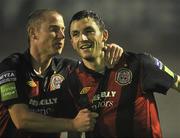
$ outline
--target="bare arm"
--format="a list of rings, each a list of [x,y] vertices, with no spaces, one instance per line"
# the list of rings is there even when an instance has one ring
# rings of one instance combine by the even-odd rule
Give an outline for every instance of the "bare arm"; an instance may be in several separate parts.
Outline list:
[[[32,112],[28,109],[27,105],[23,104],[14,104],[16,105],[12,105],[9,109],[9,112],[13,122],[17,128],[18,129],[23,129],[27,131],[39,132],[48,133],[53,133],[63,131],[87,131],[92,129],[92,123],[94,123],[95,118],[97,115],[98,114],[91,113],[89,110],[85,109],[81,110],[78,114],[75,119],[54,118],[53,117],[45,116],[41,114]]]
[[[177,77],[177,81],[173,84],[172,88],[178,91],[179,93],[180,91],[180,76],[178,74]]]

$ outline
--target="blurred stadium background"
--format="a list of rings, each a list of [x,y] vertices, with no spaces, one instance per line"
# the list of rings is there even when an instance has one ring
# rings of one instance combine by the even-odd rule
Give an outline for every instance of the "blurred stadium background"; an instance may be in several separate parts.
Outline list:
[[[27,40],[25,26],[28,14],[35,9],[44,8],[54,8],[59,10],[64,16],[66,26],[68,29],[68,23],[72,15],[79,10],[88,9],[94,10],[103,17],[110,34],[109,42],[114,42],[122,46],[125,50],[137,52],[148,52],[158,58],[176,73],[180,74],[180,28],[180,0],[134,0],[136,1],[128,0],[1,0],[0,9],[0,45],[1,43],[0,60],[1,60],[13,52],[23,52],[27,47]],[[159,110],[160,118],[164,138],[180,138],[180,95],[173,90],[170,89],[167,96],[156,94],[156,98]],[[77,58],[77,57],[71,47],[68,36],[66,31],[66,42],[63,56],[68,57]]]

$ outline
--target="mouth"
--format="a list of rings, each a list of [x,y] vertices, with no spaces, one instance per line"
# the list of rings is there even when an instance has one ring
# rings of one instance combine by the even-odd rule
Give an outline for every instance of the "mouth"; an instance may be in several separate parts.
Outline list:
[[[93,47],[92,44],[88,43],[82,45],[81,44],[80,49],[88,49]]]
[[[60,42],[58,42],[54,44],[55,48],[62,48],[62,45],[64,45]]]

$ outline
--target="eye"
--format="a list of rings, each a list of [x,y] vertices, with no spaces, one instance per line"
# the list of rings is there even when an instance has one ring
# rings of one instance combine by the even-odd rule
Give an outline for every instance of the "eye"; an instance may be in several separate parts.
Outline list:
[[[58,32],[60,30],[58,28],[54,27],[50,27],[49,30],[51,32]]]
[[[91,30],[87,30],[86,33],[93,33],[95,31]]]
[[[71,36],[74,37],[78,37],[79,36],[79,32],[75,31],[73,32],[72,32]]]
[[[87,27],[84,32],[87,34],[91,34],[95,33],[95,30],[91,27]]]
[[[65,32],[65,27],[62,27],[59,29],[63,32]]]
[[[65,31],[65,27],[61,27],[53,25],[54,26],[50,26],[49,30],[51,31],[49,32],[55,32],[56,33],[60,31],[63,32]]]

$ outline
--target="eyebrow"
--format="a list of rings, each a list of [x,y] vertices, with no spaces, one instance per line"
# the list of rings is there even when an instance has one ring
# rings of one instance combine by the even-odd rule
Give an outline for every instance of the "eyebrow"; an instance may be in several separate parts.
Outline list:
[[[49,28],[59,28],[57,29],[61,28],[65,29],[65,26],[62,27],[58,25],[50,25]]]
[[[90,29],[94,30],[93,27],[89,26],[88,26],[83,30],[87,30]]]
[[[78,33],[80,31],[76,30],[74,30],[70,32],[72,33],[70,34]]]
[[[90,26],[87,26],[87,27],[82,30],[94,30],[94,28]],[[75,30],[70,31],[72,32],[79,32],[77,29]]]

